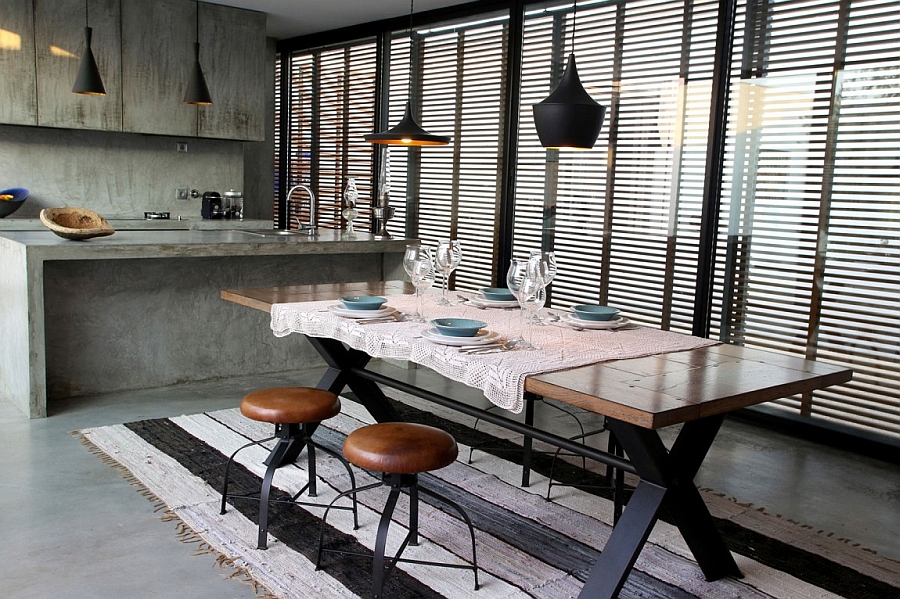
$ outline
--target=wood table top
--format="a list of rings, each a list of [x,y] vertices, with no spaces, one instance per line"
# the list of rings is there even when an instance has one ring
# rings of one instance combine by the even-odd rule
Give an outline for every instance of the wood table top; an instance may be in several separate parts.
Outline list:
[[[645,428],[656,429],[738,409],[847,382],[852,379],[852,369],[774,352],[724,344],[703,348],[639,358],[613,360],[562,371],[529,376],[524,390]],[[402,281],[326,284],[260,288],[221,291],[222,299],[269,313],[272,304],[336,299],[343,295],[388,295],[414,292],[412,285]]]

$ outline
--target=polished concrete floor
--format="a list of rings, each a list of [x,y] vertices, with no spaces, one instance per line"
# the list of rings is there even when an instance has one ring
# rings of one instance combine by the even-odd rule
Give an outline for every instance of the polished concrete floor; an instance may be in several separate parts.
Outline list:
[[[252,588],[227,576],[233,572],[219,567],[211,554],[195,554],[196,546],[177,541],[175,524],[161,521],[153,506],[111,468],[89,453],[70,432],[82,428],[238,406],[242,394],[258,387],[315,383],[320,373],[312,371],[244,378],[51,402],[51,418],[27,421],[11,404],[0,402],[0,595],[3,599],[86,598],[253,598]],[[794,439],[739,422],[727,421],[697,479],[698,484],[828,533],[846,538],[894,559],[900,559],[900,469],[891,464]],[[406,370],[382,364],[396,378],[410,377],[438,392],[447,391],[448,383],[425,370]],[[484,401],[476,392],[453,385],[452,394],[476,403]]]

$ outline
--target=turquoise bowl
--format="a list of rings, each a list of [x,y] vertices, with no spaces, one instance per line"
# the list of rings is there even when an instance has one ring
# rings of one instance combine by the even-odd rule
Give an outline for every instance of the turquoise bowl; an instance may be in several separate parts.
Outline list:
[[[474,337],[483,328],[488,324],[485,322],[476,320],[461,318],[439,318],[431,321],[431,323],[440,334],[448,336],[459,337]]]
[[[383,297],[377,296],[344,296],[339,299],[347,309],[354,310],[379,310],[387,300]]]
[[[512,292],[507,288],[483,288],[479,290],[485,299],[491,301],[516,301],[516,299]]]
[[[617,317],[620,311],[619,309],[607,306],[593,305],[575,305],[570,308],[577,317],[584,320],[597,321],[610,321]]]

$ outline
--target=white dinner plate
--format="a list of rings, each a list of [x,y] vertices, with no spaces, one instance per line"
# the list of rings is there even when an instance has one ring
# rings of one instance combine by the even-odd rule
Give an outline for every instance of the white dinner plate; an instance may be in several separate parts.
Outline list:
[[[422,331],[422,337],[437,344],[452,346],[473,346],[491,343],[500,337],[499,333],[485,329],[480,330],[475,336],[469,337],[457,337],[440,334],[435,328],[430,328]]]
[[[594,321],[582,319],[573,314],[567,314],[563,322],[572,326],[592,330],[613,330],[624,326],[630,323],[630,320],[625,317],[621,317],[606,321]]]
[[[340,305],[335,304],[328,307],[328,310],[338,316],[355,319],[363,319],[384,317],[394,313],[396,309],[390,306],[385,306],[376,310],[360,310],[348,309]]]
[[[470,298],[468,301],[477,307],[492,308],[518,308],[519,304],[518,301],[505,301],[489,300],[483,297],[476,296]]]

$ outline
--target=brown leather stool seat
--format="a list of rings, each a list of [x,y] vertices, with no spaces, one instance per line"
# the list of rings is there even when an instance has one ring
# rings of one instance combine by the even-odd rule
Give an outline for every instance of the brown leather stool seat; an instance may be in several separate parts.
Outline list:
[[[243,415],[253,420],[277,424],[321,422],[340,413],[341,403],[337,395],[326,390],[303,387],[286,387],[265,389],[251,392],[242,399],[240,410]]]
[[[352,463],[364,469],[386,473],[412,474],[440,469],[452,463],[458,455],[458,448],[455,440],[449,433],[433,427],[411,423],[381,423],[363,427],[352,432],[346,438],[343,449],[345,457]]]
[[[352,490],[356,488],[354,473],[345,458],[338,452],[313,441],[311,437],[319,423],[340,414],[341,406],[339,396],[327,390],[305,387],[284,387],[258,390],[250,393],[243,398],[240,407],[241,414],[250,419],[275,425],[275,434],[265,439],[250,442],[240,447],[230,456],[225,471],[220,514],[226,513],[226,499],[252,499],[260,502],[259,514],[258,549],[266,549],[269,503],[289,503],[310,506],[326,507],[326,504],[297,501],[301,494],[308,490],[308,497],[317,497],[317,484],[315,450],[317,448],[337,458],[348,472]],[[241,495],[228,493],[230,473],[235,457],[241,450],[254,445],[260,445],[278,439],[264,463],[267,467],[259,493]],[[308,483],[289,499],[271,498],[271,487],[275,471],[282,466],[295,462],[303,448],[307,449],[307,463]],[[358,526],[356,496],[351,497],[351,506],[334,506],[335,509],[352,509],[354,516],[354,527]]]
[[[381,481],[342,493],[334,499],[382,486],[390,487],[388,499],[379,521],[374,554],[355,553],[344,549],[327,549],[323,547],[324,534],[328,511],[323,515],[316,568],[320,567],[323,551],[347,555],[363,555],[374,558],[372,598],[381,598],[385,578],[397,564],[403,562],[473,570],[477,590],[478,582],[474,529],[468,516],[458,504],[439,494],[418,484],[418,474],[443,468],[453,463],[458,455],[458,446],[451,434],[433,427],[414,423],[390,422],[365,426],[350,433],[344,441],[343,452],[348,461],[361,468],[381,473]],[[418,545],[418,495],[419,491],[442,502],[455,510],[467,524],[471,536],[472,564],[445,563],[400,558],[408,545]],[[388,530],[400,492],[405,490],[410,495],[409,532],[393,558],[384,558]]]

